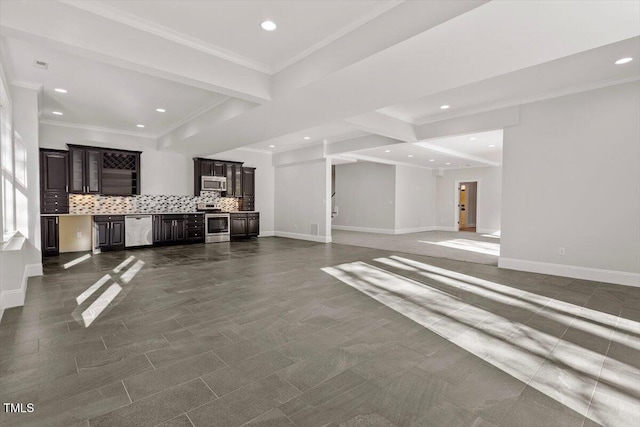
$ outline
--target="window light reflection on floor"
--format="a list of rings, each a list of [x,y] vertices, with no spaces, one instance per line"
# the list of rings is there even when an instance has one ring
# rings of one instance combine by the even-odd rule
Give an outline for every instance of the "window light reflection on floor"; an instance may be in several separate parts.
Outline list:
[[[521,322],[504,317],[480,306],[466,302],[457,296],[461,290],[490,303],[518,308],[571,327],[579,328],[606,339],[612,338],[637,349],[638,339],[630,339],[624,330],[629,329],[637,333],[640,324],[626,319],[619,319],[608,314],[576,306],[572,304],[397,256],[374,260],[401,274],[361,262],[357,262],[324,268],[322,270],[438,334],[503,371],[592,420],[605,425],[620,425],[621,414],[630,419],[637,417],[640,406],[640,385],[636,380],[640,375],[640,370],[623,362],[608,357],[609,370],[602,369],[606,357],[602,354]],[[404,277],[411,274],[420,280]],[[594,393],[597,384],[599,392]]]
[[[456,249],[498,256],[500,255],[500,243],[487,242],[464,239],[453,239],[437,242],[420,240],[417,242],[441,246]]]
[[[91,258],[91,254],[86,254],[84,255],[79,257],[71,261],[64,264],[62,268],[67,269],[80,263]]]

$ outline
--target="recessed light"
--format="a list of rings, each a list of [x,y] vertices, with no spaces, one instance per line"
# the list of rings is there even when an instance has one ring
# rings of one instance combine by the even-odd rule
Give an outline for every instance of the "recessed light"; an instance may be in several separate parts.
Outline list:
[[[624,57],[626,58],[622,58],[616,61],[615,60],[615,65],[620,65],[628,63],[632,61],[634,59],[631,57]]]
[[[496,146],[495,144],[488,145],[490,146],[488,147],[492,148]]]
[[[140,124],[135,125],[139,128],[144,128],[145,126],[141,124]]]
[[[163,113],[167,111],[166,110],[161,108],[157,108],[156,111],[159,112]]]
[[[444,163],[447,165],[448,165],[452,164],[449,162]]]
[[[304,138],[305,140],[309,140],[312,139],[308,136],[305,136]]]
[[[60,88],[55,88],[54,91],[60,93],[67,93],[68,91],[64,89]]]
[[[384,150],[385,153],[389,153],[392,151],[390,150]]]
[[[433,162],[435,161],[435,159],[431,159],[428,161]]]
[[[267,20],[261,23],[261,25],[262,29],[266,31],[274,31],[277,27],[277,26],[274,22]]]
[[[408,157],[411,158],[414,156],[411,154],[409,154]]]
[[[62,116],[63,114],[62,112],[56,111],[52,111],[52,114],[57,115],[58,115]]]
[[[477,138],[476,137],[472,137],[468,140],[473,141],[477,140]]]
[[[269,145],[270,148],[274,148],[277,146],[273,145]]]
[[[448,105],[442,105],[441,104],[440,109],[445,110],[450,108],[450,106]]]

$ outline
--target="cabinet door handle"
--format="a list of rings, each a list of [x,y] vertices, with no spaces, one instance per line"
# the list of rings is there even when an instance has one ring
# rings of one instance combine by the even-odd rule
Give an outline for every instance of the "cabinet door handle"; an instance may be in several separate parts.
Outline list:
[[[56,219],[56,226],[58,223],[59,218],[58,217],[54,218]]]

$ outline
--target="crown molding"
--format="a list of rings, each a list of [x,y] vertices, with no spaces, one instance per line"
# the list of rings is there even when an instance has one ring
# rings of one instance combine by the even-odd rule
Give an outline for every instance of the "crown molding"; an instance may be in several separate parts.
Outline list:
[[[231,99],[233,97],[225,96],[220,99],[210,104],[204,106],[193,112],[182,119],[164,129],[164,130],[154,137],[159,138],[173,131],[187,123],[200,115],[221,105]]]
[[[603,88],[632,82],[640,80],[640,76],[635,76],[627,78],[603,81],[564,89],[535,96],[502,102],[494,103],[475,108],[468,108],[455,113],[447,114],[441,114],[437,116],[428,116],[415,120],[414,125],[418,126],[471,115],[510,107],[519,106],[555,98]]]
[[[234,63],[267,74],[272,74],[272,70],[268,65],[196,38],[142,18],[115,8],[111,6],[93,1],[87,0],[60,0],[61,3],[80,9],[93,14],[163,38],[193,49],[209,54]]]
[[[128,131],[118,129],[101,127],[81,124],[76,123],[56,121],[47,119],[44,119],[39,122],[41,124],[62,127],[101,132],[111,133],[129,136],[139,137],[149,139],[155,140],[155,137],[151,136],[147,134]]]
[[[11,85],[28,89],[30,89],[38,91],[42,89],[43,85],[39,83],[35,83],[18,80],[11,81]]]
[[[273,67],[272,68],[272,74],[275,74],[287,68],[323,48],[356,29],[399,5],[406,0],[387,0],[389,1],[383,2],[371,11],[354,21],[311,46],[294,56]]]

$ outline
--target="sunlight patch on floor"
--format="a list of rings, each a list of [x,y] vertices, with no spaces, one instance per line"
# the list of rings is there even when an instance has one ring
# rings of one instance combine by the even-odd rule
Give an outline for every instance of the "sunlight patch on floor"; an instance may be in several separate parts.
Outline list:
[[[63,266],[64,269],[67,269],[80,263],[91,258],[91,254],[86,254],[66,263]]]
[[[436,242],[419,240],[418,242],[441,246],[456,249],[491,255],[500,256],[500,244],[496,243],[479,241],[464,239],[453,239],[444,241]]]
[[[485,280],[400,257],[394,256],[374,260],[391,268],[415,275],[417,280],[362,262],[355,262],[321,269],[327,273],[431,330],[496,367],[594,421],[607,425],[615,425],[621,411],[637,411],[640,406],[640,385],[635,381],[640,375],[637,368],[616,360],[608,359],[615,369],[606,372],[602,368],[606,356],[590,349],[523,323],[508,319],[508,308],[512,307],[527,310],[555,322],[580,329],[606,339],[616,338],[615,332],[622,332],[620,325],[638,332],[640,323],[618,318],[614,316]],[[505,304],[506,318],[487,309],[464,301],[457,297],[462,290],[490,303]],[[636,403],[619,407],[606,404],[610,400]],[[624,372],[632,375],[615,375],[611,372]],[[598,388],[603,393],[594,393],[598,377]]]

